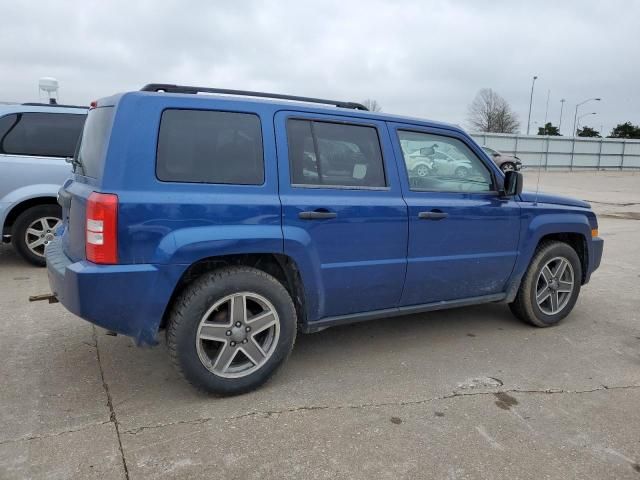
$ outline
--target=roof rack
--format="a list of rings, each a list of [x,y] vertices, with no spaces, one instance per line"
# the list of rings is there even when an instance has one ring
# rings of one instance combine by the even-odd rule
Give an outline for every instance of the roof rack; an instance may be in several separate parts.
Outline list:
[[[342,108],[346,108],[367,111],[368,109],[362,104],[354,102],[347,102],[315,98],[279,94],[238,90],[200,87],[176,85],[172,84],[147,84],[140,90],[143,91],[192,94],[205,93],[258,97],[286,100],[332,105]]]
[[[28,106],[35,106],[50,107],[71,108],[78,108],[87,109],[90,107],[86,106],[71,105],[61,104],[57,104],[34,102],[25,102],[27,103],[22,103],[19,105]]]

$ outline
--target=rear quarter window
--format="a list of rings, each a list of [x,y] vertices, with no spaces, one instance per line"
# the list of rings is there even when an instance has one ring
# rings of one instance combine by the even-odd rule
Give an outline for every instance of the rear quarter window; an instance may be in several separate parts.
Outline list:
[[[51,157],[70,157],[74,154],[83,126],[86,116],[82,114],[54,113],[43,113],[28,112],[9,115],[0,119],[0,153],[6,154]]]
[[[157,148],[156,171],[157,178],[162,181],[177,182],[224,184],[257,185],[264,184],[264,163],[260,118],[254,114],[233,112],[167,109],[162,114]]]
[[[105,161],[107,142],[108,144],[109,134],[113,119],[114,107],[100,107],[90,110],[84,128],[76,157],[76,172],[89,177],[97,178],[100,174]]]

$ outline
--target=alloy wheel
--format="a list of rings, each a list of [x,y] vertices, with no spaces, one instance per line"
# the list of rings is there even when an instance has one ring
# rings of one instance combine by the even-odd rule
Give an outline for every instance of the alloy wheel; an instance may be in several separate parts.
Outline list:
[[[541,311],[547,315],[556,315],[564,309],[569,301],[575,285],[575,280],[573,268],[568,260],[563,257],[555,257],[547,262],[541,270],[536,283],[536,302]]]
[[[62,224],[61,219],[54,217],[42,217],[32,222],[26,230],[25,235],[25,243],[27,247],[31,252],[39,257],[44,257],[44,252],[46,245],[54,239],[56,229]]]
[[[199,359],[206,368],[217,376],[228,378],[238,378],[250,375],[266,363],[275,351],[280,333],[280,322],[275,307],[265,298],[253,292],[240,292],[223,297],[205,312],[198,327],[196,337],[196,346]]]

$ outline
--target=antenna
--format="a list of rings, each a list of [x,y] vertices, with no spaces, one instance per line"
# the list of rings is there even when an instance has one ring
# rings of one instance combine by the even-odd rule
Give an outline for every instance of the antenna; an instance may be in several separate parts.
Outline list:
[[[540,154],[538,166],[538,172],[536,186],[535,196],[534,201],[534,205],[537,205],[540,180],[542,165],[542,151]],[[549,142],[549,137],[550,136],[546,135],[546,141]],[[547,144],[547,152],[548,150],[548,142]],[[549,133],[546,130],[545,131],[545,133]],[[545,129],[546,129],[546,123],[545,125]]]

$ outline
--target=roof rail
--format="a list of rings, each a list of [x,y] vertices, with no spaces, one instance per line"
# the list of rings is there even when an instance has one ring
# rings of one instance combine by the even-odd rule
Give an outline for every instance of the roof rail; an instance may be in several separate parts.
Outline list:
[[[61,104],[57,104],[34,102],[25,102],[27,103],[22,103],[19,105],[28,106],[36,106],[49,107],[70,108],[78,108],[87,109],[90,107],[86,106],[71,105]]]
[[[332,105],[342,108],[346,108],[366,111],[368,110],[364,105],[354,102],[347,102],[307,97],[270,93],[248,91],[227,89],[200,87],[176,85],[172,84],[147,84],[140,90],[143,91],[192,94],[205,93],[258,97],[314,103]]]

